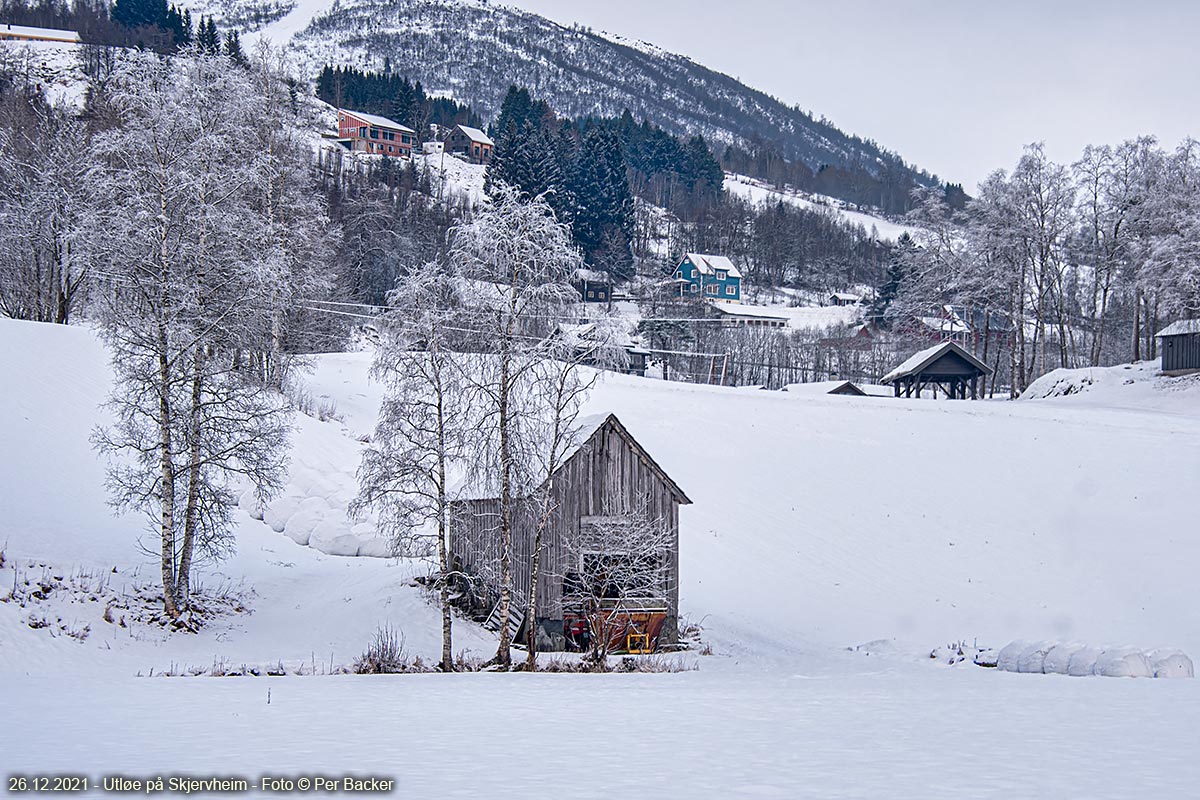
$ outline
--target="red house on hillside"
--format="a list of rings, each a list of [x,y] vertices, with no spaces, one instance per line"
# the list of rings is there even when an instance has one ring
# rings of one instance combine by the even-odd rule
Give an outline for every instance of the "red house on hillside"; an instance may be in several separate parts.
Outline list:
[[[342,109],[338,111],[339,138],[351,151],[410,158],[416,133],[412,129],[384,117],[360,112]]]
[[[458,124],[451,132],[446,140],[445,149],[450,152],[464,155],[471,163],[480,164],[487,164],[493,159],[494,141],[482,131],[473,127]]]

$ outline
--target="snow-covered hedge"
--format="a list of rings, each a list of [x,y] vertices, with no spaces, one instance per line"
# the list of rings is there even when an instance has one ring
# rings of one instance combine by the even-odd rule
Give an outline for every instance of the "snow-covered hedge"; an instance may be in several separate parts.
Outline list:
[[[1017,640],[1001,649],[997,657],[996,668],[1004,671],[1041,674],[1058,674],[1074,676],[1139,677],[1173,678],[1194,676],[1193,662],[1183,651],[1172,649],[1145,651],[1131,647],[1096,648],[1077,643],[1031,642]]]

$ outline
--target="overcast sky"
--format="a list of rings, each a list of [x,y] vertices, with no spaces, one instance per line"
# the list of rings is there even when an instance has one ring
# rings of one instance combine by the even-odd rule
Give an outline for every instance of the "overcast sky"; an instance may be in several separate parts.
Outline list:
[[[1014,165],[1024,144],[1042,139],[1052,157],[1070,163],[1087,143],[1113,143],[1147,132],[1172,148],[1186,135],[1200,136],[1200,0],[888,0],[674,0],[504,0],[567,25],[574,22],[654,43],[829,119],[844,130],[873,139],[918,166],[965,185],[969,193],[992,169]]]

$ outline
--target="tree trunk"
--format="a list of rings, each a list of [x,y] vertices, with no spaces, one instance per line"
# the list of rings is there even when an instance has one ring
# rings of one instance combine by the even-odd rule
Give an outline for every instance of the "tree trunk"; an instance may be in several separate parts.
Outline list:
[[[189,434],[188,492],[185,513],[183,540],[180,549],[179,566],[176,578],[176,608],[182,614],[188,610],[190,599],[190,577],[197,527],[199,523],[199,508],[201,472],[201,440],[202,430],[201,415],[202,393],[205,352],[203,344],[195,347],[192,382],[190,418],[188,426]]]
[[[452,644],[452,616],[449,599],[449,582],[451,572],[447,542],[446,518],[447,512],[446,483],[446,433],[444,413],[444,397],[439,383],[437,402],[437,418],[439,444],[437,497],[438,529],[438,554],[440,575],[439,588],[439,600],[441,605],[442,645],[441,669],[445,672],[454,671]],[[435,348],[434,357],[438,357]]]
[[[509,435],[509,385],[510,355],[507,350],[509,342],[502,342],[500,388],[498,398],[500,481],[500,545],[501,549],[499,614],[500,618],[499,643],[495,661],[507,669],[511,664],[511,640],[509,630],[509,620],[511,612],[512,558],[512,530],[511,457]]]
[[[1141,339],[1141,323],[1140,312],[1142,300],[1142,292],[1140,288],[1135,291],[1132,348],[1132,360],[1136,362],[1141,360],[1141,351],[1140,347]]]
[[[159,490],[161,509],[161,570],[164,610],[173,619],[180,615],[176,605],[175,568],[175,537],[174,533],[175,481],[172,447],[172,418],[169,394],[171,381],[166,330],[160,325],[158,331],[159,412],[157,421],[160,439],[160,464],[161,478]]]

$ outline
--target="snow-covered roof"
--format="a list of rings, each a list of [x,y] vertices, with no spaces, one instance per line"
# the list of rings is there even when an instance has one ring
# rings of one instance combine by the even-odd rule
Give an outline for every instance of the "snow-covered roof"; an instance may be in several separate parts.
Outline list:
[[[849,293],[835,292],[830,296],[833,298],[844,301],[859,302],[863,298],[859,295]]]
[[[919,322],[932,330],[945,334],[969,333],[970,329],[968,325],[955,315],[951,317],[922,317],[918,318]]]
[[[386,128],[411,133],[416,133],[412,129],[399,123],[385,117],[346,109],[340,110],[346,114],[354,117],[377,127]]]
[[[717,255],[693,253],[686,253],[686,260],[690,261],[702,274],[709,275],[717,271],[726,271],[729,277],[741,278],[742,274],[729,258]]]
[[[738,317],[747,317],[777,321],[784,324],[788,323],[789,317],[782,314],[776,308],[725,301],[715,300],[710,300],[709,304],[716,310],[729,316]]]
[[[45,28],[7,24],[0,25],[0,39],[7,38],[13,38],[71,42],[80,42],[80,37],[78,33],[70,30]]]
[[[1176,321],[1156,334],[1156,337],[1161,337],[1200,333],[1200,319]]]
[[[485,145],[494,146],[493,140],[484,132],[477,128],[458,124],[457,128],[472,141]]]
[[[599,322],[590,322],[578,324],[566,323],[560,323],[558,328],[567,343],[573,346],[588,345],[595,345],[600,342],[614,347],[629,348],[634,347],[635,341],[628,327],[621,324],[616,320],[606,320],[603,325]]]
[[[954,342],[944,342],[918,352],[883,377],[881,383],[888,384],[897,379],[920,371],[943,356],[953,352],[989,375],[993,370],[969,352]]]
[[[602,272],[581,267],[574,271],[573,276],[576,280],[594,282],[601,282],[605,283],[609,282],[609,277],[607,273]]]

